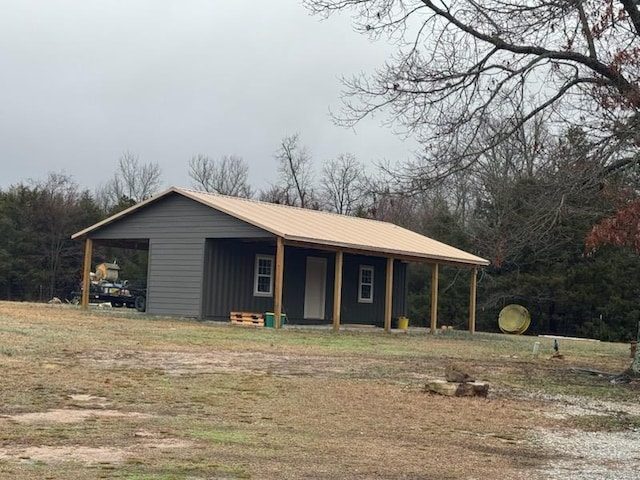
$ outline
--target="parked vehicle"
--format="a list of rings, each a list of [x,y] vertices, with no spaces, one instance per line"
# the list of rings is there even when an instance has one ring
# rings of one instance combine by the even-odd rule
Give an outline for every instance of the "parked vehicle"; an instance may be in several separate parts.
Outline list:
[[[118,281],[120,268],[115,261],[112,263],[102,263],[96,266],[96,272],[90,272],[90,281],[89,302],[109,303],[114,307],[121,307],[136,308],[139,312],[144,312],[146,308],[146,289],[136,289],[130,286],[128,280]],[[81,302],[82,294],[82,288],[71,293],[71,303],[78,304]]]

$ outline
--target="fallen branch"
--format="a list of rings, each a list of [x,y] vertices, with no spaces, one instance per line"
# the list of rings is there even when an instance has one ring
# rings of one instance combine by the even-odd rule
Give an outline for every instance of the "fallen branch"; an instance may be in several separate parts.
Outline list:
[[[629,383],[632,378],[629,371],[627,371],[620,373],[614,373],[601,371],[593,369],[580,368],[576,367],[573,367],[569,369],[572,373],[581,374],[585,374],[594,376],[603,377],[609,379],[609,382],[613,384],[625,383]]]

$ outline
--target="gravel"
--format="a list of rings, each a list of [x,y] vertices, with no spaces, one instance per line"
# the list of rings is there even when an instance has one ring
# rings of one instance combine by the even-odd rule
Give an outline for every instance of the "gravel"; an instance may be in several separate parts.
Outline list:
[[[571,430],[555,431],[541,428],[534,431],[532,441],[548,459],[548,464],[539,471],[541,478],[550,479],[593,480],[635,480],[640,478],[640,431],[636,430],[616,431],[615,432]],[[548,401],[551,408],[545,415],[551,418],[562,419],[586,415],[623,415],[640,416],[640,405],[634,403],[593,400],[563,395],[543,395],[541,400]]]
[[[590,432],[578,431],[557,433],[546,430],[535,432],[534,440],[550,457],[549,464],[540,471],[544,478],[551,479],[591,480],[637,480],[640,476],[640,432],[631,431],[627,432]]]

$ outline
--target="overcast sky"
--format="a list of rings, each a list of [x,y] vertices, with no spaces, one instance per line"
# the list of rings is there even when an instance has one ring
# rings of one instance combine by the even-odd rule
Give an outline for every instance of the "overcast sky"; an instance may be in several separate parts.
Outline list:
[[[44,180],[50,171],[71,174],[79,185],[92,190],[114,174],[118,158],[126,151],[138,155],[141,162],[157,162],[162,170],[163,186],[191,186],[187,161],[198,153],[216,158],[225,154],[241,155],[250,165],[251,184],[259,189],[276,180],[274,154],[283,136],[299,132],[303,143],[310,149],[318,174],[323,161],[349,151],[367,165],[384,158],[393,161],[408,159],[416,145],[395,135],[377,118],[359,125],[354,131],[333,125],[328,111],[340,109],[340,77],[374,69],[385,61],[392,49],[383,43],[374,43],[353,31],[348,15],[325,20],[310,15],[297,0],[274,0],[258,2],[207,0],[0,0],[0,189],[29,179]]]

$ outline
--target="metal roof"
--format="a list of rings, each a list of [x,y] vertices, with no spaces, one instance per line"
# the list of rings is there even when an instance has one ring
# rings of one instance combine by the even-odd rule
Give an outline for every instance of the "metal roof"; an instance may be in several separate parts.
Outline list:
[[[73,235],[72,239],[87,235],[92,231],[111,223],[171,193],[176,193],[239,219],[289,241],[320,247],[327,247],[381,254],[416,260],[443,262],[466,265],[489,265],[487,260],[388,222],[374,220],[245,199],[173,187],[126,210]]]

